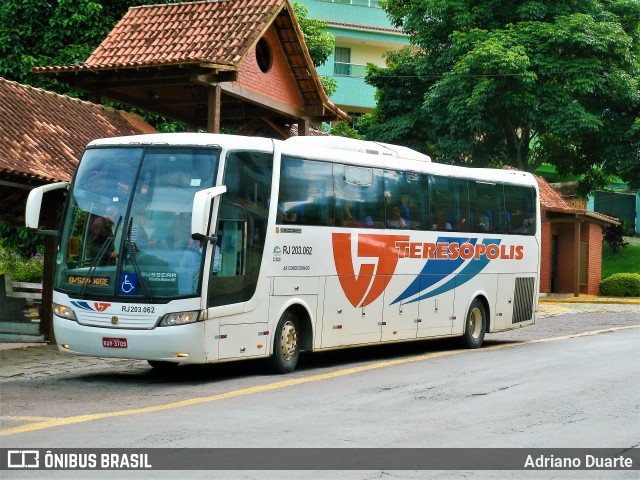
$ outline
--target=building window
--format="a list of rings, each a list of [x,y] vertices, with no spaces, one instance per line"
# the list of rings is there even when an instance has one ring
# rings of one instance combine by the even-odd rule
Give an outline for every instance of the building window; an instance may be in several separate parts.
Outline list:
[[[260,69],[263,73],[267,73],[270,69],[272,64],[272,57],[270,48],[268,42],[262,37],[258,42],[256,46],[256,60],[258,65]]]
[[[346,47],[337,47],[336,45],[335,49],[334,70],[334,74],[337,75],[351,76],[352,73],[351,68],[351,49]]]

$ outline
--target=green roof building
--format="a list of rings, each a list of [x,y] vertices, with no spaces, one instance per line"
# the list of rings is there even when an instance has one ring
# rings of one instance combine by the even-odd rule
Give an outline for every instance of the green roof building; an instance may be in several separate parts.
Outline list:
[[[325,64],[317,68],[318,75],[333,77],[337,82],[337,91],[330,97],[331,101],[353,118],[372,110],[375,105],[375,89],[364,81],[367,63],[372,63],[382,67],[386,66],[384,56],[385,52],[398,49],[409,44],[408,36],[392,26],[385,12],[380,6],[380,0],[296,0],[308,8],[308,17],[328,22],[328,29],[336,38],[336,47],[334,53]]]

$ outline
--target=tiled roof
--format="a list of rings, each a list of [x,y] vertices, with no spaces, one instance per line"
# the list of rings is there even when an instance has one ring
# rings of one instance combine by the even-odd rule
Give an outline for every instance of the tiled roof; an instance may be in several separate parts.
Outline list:
[[[541,209],[543,210],[564,213],[578,216],[588,221],[596,221],[611,224],[619,224],[618,220],[612,217],[596,212],[571,207],[542,177],[535,176],[539,186]]]
[[[576,209],[572,208],[542,177],[536,176],[535,177],[538,183],[540,195],[540,201],[542,209],[546,210],[561,211],[570,213],[571,212],[576,212]]]
[[[196,63],[208,63],[221,66],[235,67],[251,46],[265,30],[278,11],[288,4],[287,0],[225,0],[131,7],[101,44],[83,64],[60,67],[45,67],[33,69],[37,71],[58,70],[74,70],[135,67],[157,65]]]
[[[349,117],[329,101],[317,75],[289,0],[220,0],[131,7],[105,39],[85,62],[66,66],[35,67],[33,71],[42,75],[52,76],[76,88],[188,123],[198,116],[203,103],[199,96],[208,95],[207,85],[236,82],[238,77],[259,39],[268,33],[269,28],[275,29],[301,95],[308,111],[297,116],[309,116],[317,122]],[[165,96],[181,96],[190,101],[172,105],[162,102]],[[277,86],[267,85],[261,93],[266,100],[270,99],[269,91]],[[152,84],[155,95],[149,94]],[[292,116],[285,111],[284,117]]]
[[[97,138],[155,132],[153,128],[137,116],[7,80],[0,77],[0,163],[0,171],[30,178],[46,181],[69,181],[86,144]]]

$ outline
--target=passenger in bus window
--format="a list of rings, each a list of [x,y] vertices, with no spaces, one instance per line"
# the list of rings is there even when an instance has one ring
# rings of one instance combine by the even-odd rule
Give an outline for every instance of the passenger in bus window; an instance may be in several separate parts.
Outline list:
[[[106,208],[105,216],[96,216],[89,227],[89,231],[88,244],[91,257],[95,257],[108,239],[113,236],[115,225],[119,218],[119,214],[118,209],[114,206],[110,206]]]
[[[350,202],[345,202],[342,207],[341,209],[342,217],[342,226],[353,226],[354,220],[351,211],[352,207],[352,203]]]
[[[284,224],[291,223],[296,223],[298,219],[298,214],[294,211],[286,211],[282,205],[278,205],[278,223]]]
[[[489,231],[490,227],[490,222],[489,217],[486,211],[480,213],[479,218],[478,227],[479,231],[485,232]]]
[[[525,216],[523,220],[522,226],[519,229],[515,230],[516,233],[533,234],[535,233],[535,218],[531,216]]]
[[[401,215],[404,220],[406,225],[411,219],[410,216],[410,210],[408,204],[408,200],[409,200],[407,195],[402,195],[401,198]]]
[[[406,228],[406,223],[405,219],[401,215],[399,207],[394,207],[389,220],[388,221],[388,226],[391,228]]]
[[[436,223],[433,224],[432,229],[435,230],[452,230],[452,226],[451,222],[447,218],[447,214],[441,209],[436,216]]]
[[[149,238],[145,228],[147,218],[146,217],[146,212],[144,206],[136,206],[133,210],[131,230],[130,233],[130,240],[139,248],[145,248],[149,243]]]

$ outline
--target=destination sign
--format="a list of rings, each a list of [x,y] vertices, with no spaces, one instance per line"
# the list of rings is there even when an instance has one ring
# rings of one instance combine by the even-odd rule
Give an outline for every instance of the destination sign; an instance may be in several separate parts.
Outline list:
[[[85,285],[85,284],[93,286],[110,286],[110,277],[94,277],[78,275],[67,275],[66,283],[74,285]]]

